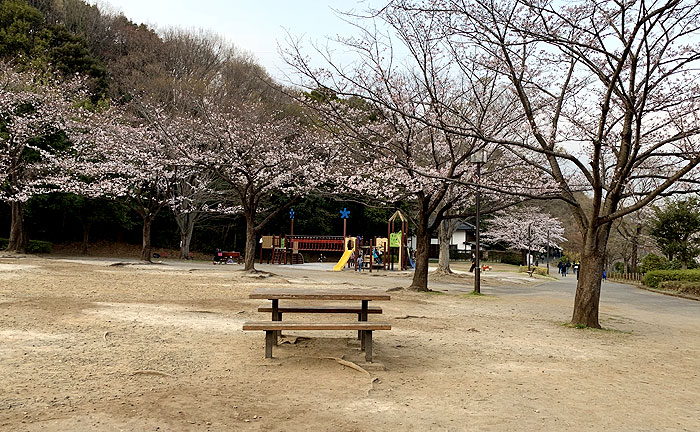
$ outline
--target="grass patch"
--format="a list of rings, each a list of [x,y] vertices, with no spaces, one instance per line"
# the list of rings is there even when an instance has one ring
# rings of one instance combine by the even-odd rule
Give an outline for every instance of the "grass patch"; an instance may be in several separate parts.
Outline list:
[[[627,334],[632,334],[632,332],[630,331],[619,330],[611,328],[597,328],[589,327],[583,324],[572,324],[569,322],[561,322],[560,324],[561,326],[579,330],[586,330],[598,332],[612,333]]]

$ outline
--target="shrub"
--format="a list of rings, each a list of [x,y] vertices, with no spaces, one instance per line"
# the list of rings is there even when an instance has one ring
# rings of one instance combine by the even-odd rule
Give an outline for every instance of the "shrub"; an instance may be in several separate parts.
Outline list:
[[[52,243],[47,241],[30,240],[27,247],[27,253],[38,254],[50,254],[52,250]]]
[[[676,291],[680,293],[689,294],[693,295],[700,296],[700,283],[698,282],[667,281],[665,281],[660,284],[660,288],[670,290]]]
[[[519,252],[510,251],[506,251],[502,256],[501,259],[501,263],[516,265],[521,265],[523,262],[522,254]]]
[[[654,254],[647,254],[642,260],[641,265],[639,269],[642,273],[645,273],[656,270],[665,270],[669,269],[670,263],[667,258]]]
[[[51,253],[52,249],[52,243],[47,241],[30,240],[27,247],[26,252],[34,254],[47,254]],[[9,239],[0,238],[0,250],[6,249],[9,242]]]
[[[535,269],[534,274],[545,276],[547,275],[547,268],[545,267],[536,267],[532,266],[531,269]],[[520,266],[519,268],[519,272],[527,272],[528,267],[526,266]]]
[[[700,270],[654,270],[646,273],[643,280],[644,285],[654,288],[658,288],[662,282],[670,281],[693,282],[700,282]]]

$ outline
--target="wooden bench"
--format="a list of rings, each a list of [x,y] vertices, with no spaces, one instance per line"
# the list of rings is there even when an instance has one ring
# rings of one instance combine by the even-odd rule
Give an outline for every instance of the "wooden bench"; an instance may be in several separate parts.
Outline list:
[[[312,306],[302,305],[285,305],[283,306],[278,306],[278,313],[279,319],[281,322],[283,313],[328,313],[351,314],[356,313],[358,316],[358,321],[361,320],[362,306],[346,306],[324,305],[316,305]],[[367,311],[368,314],[382,314],[382,308],[377,306],[368,306]],[[260,306],[257,312],[272,312],[272,306]]]
[[[365,358],[367,362],[372,362],[372,332],[376,330],[391,330],[391,324],[384,322],[369,322],[365,321],[357,322],[329,323],[305,323],[293,322],[271,321],[264,321],[260,322],[245,322],[243,325],[243,331],[266,331],[265,354],[265,358],[272,358],[272,348],[276,343],[276,332],[287,330],[330,330],[361,331],[363,336],[362,343],[362,348],[365,352]]]

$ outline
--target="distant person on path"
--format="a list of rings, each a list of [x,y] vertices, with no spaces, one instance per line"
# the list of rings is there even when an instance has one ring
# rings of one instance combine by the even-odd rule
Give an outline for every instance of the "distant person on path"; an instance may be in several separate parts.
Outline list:
[[[474,254],[472,254],[472,264],[470,269],[469,272],[473,272],[476,266],[476,259]]]
[[[358,271],[362,271],[363,259],[363,255],[358,253],[356,269]]]
[[[562,262],[560,261],[558,264],[558,271],[561,277],[564,277],[564,273],[563,268],[564,267]]]
[[[604,269],[603,268],[602,275],[602,280],[605,281],[607,280],[606,274],[606,270]]]

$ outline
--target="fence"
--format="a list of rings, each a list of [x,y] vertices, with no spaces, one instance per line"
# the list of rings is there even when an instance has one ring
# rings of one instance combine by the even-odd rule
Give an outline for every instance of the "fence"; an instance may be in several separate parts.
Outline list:
[[[641,283],[644,275],[641,273],[634,273],[616,272],[612,272],[608,274],[608,279],[626,282]]]

